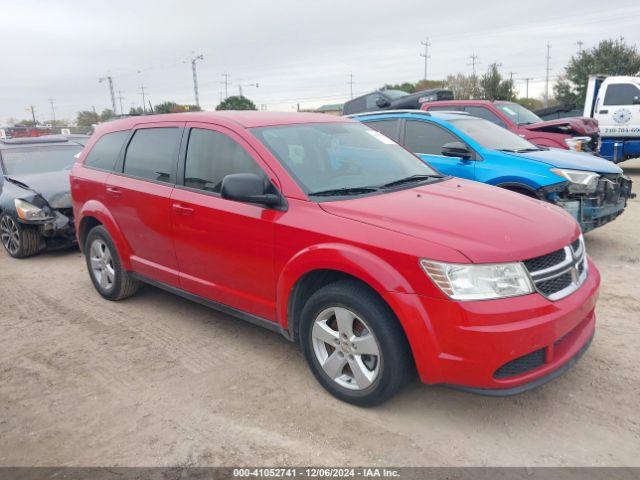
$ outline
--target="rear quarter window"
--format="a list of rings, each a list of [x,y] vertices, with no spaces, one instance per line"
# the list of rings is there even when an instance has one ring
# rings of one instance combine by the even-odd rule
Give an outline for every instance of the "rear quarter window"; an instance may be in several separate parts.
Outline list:
[[[87,156],[84,163],[86,167],[109,171],[113,171],[117,159],[124,144],[131,131],[126,130],[124,131],[112,132],[104,135],[96,142]]]

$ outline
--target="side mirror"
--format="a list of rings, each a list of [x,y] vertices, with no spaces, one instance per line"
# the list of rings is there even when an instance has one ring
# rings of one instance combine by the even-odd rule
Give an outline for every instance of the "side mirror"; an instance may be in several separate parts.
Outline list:
[[[472,158],[471,152],[466,145],[460,142],[451,142],[443,145],[442,150],[442,155],[449,157],[457,157],[468,160]]]
[[[237,174],[231,174],[224,177],[221,186],[221,194],[222,198],[243,202],[261,204],[269,206],[280,205],[280,197],[272,193],[268,193],[268,182],[262,177],[258,175],[250,173],[239,173]]]
[[[632,104],[636,105],[640,104],[640,96],[634,96],[632,102]]]
[[[379,108],[385,108],[389,106],[390,105],[389,101],[385,98],[381,96],[379,96],[376,100],[376,106]]]

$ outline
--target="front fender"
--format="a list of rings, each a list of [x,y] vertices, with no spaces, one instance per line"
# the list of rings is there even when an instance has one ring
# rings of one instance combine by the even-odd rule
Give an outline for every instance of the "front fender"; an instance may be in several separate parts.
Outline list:
[[[413,289],[407,279],[388,263],[379,257],[368,251],[351,245],[336,243],[328,243],[308,247],[298,253],[289,260],[282,270],[278,279],[276,292],[277,296],[276,312],[278,321],[283,328],[288,329],[288,306],[289,298],[296,283],[300,279],[306,274],[315,270],[333,270],[342,272],[357,278],[370,286],[382,297],[388,292],[413,293]]]
[[[101,223],[108,232],[112,239],[118,252],[122,265],[125,270],[131,270],[130,258],[131,254],[131,249],[115,220],[107,208],[100,202],[96,200],[90,200],[82,205],[79,211],[75,216],[76,229],[79,245],[80,243],[80,226],[83,220],[91,216]]]

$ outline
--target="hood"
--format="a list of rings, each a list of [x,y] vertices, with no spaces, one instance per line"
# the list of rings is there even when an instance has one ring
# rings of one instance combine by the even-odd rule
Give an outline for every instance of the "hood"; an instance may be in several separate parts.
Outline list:
[[[34,174],[12,175],[6,175],[6,177],[16,180],[27,186],[29,190],[31,190],[43,197],[52,208],[59,209],[71,208],[70,186],[69,177],[69,170]]]
[[[599,133],[598,124],[596,120],[586,117],[570,117],[572,118],[567,118],[552,120],[526,125],[521,125],[521,127],[531,131],[537,131],[553,133],[561,133],[576,136],[582,136],[580,135],[590,136]]]
[[[621,168],[616,165],[612,162],[590,154],[568,150],[553,148],[543,150],[521,153],[505,153],[515,157],[524,158],[546,163],[553,167],[596,172],[603,174],[619,174],[623,172]]]
[[[318,205],[328,213],[418,238],[457,250],[475,263],[519,261],[548,253],[567,245],[579,235],[579,226],[571,216],[559,207],[512,192],[480,183],[459,179],[450,179],[445,181],[390,193],[334,202],[323,202]],[[429,251],[415,253],[420,256],[428,257]]]

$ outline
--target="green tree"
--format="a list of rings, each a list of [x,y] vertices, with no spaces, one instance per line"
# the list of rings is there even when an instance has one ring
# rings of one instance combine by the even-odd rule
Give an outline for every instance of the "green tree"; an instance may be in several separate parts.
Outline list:
[[[454,99],[459,100],[477,99],[481,97],[481,91],[477,77],[472,75],[466,75],[459,73],[455,75],[449,75],[445,81],[446,87],[453,91]]]
[[[247,98],[243,96],[230,96],[222,102],[216,107],[216,110],[256,110],[256,106],[252,101]]]
[[[553,88],[556,99],[561,103],[579,106],[583,105],[586,97],[586,90],[589,76],[599,74],[610,76],[617,75],[637,75],[640,71],[640,54],[634,45],[628,45],[622,37],[618,39],[603,40],[597,46],[582,51],[572,57],[566,67],[564,73],[555,84]]]
[[[539,109],[543,107],[543,103],[541,100],[534,98],[519,98],[515,100],[518,104],[519,104],[528,109],[534,111]]]
[[[92,111],[80,111],[77,115],[76,124],[79,126],[91,126],[100,122],[100,116],[96,112]]]
[[[116,116],[113,110],[109,109],[104,109],[100,115],[100,120],[104,122]]]
[[[442,80],[421,80],[414,83],[410,82],[405,82],[397,84],[385,84],[380,90],[390,89],[388,90],[399,90],[404,91],[408,93],[414,93],[421,90],[437,88],[443,88],[446,82]]]
[[[513,100],[516,96],[513,81],[511,80],[504,80],[499,71],[497,63],[493,63],[488,68],[486,72],[480,79],[480,87],[482,91],[482,95],[484,99],[493,100]]]
[[[154,108],[154,112],[159,114],[162,113],[174,113],[194,111],[203,111],[200,107],[196,105],[183,104],[179,104],[175,102],[168,101],[157,105]]]

